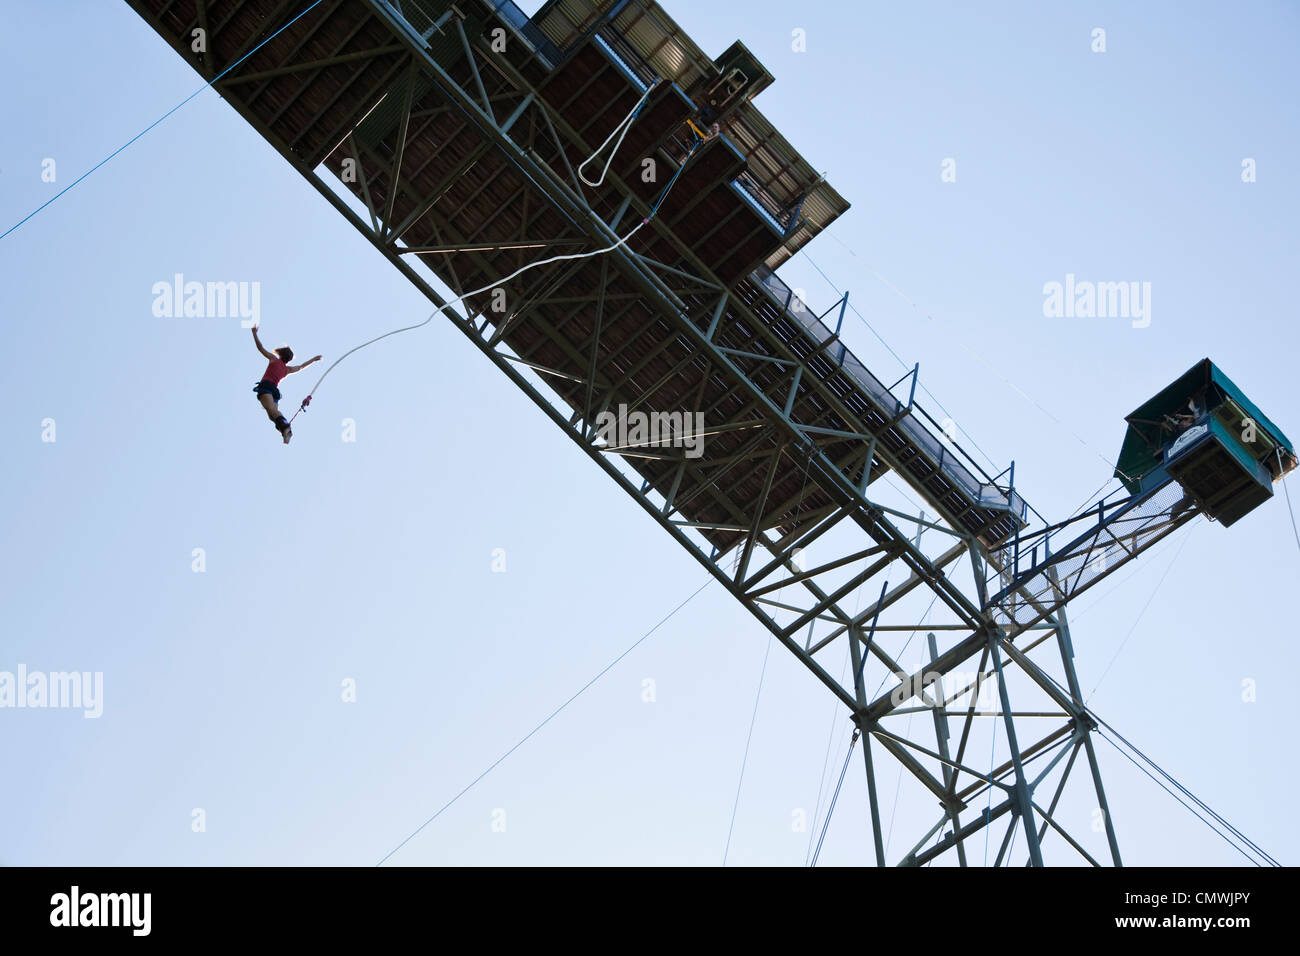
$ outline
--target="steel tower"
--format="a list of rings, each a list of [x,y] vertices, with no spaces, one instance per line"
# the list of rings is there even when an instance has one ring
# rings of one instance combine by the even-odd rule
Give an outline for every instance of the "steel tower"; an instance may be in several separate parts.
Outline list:
[[[1134,455],[1155,446],[1151,468],[1124,472],[1126,490],[1065,522],[1042,521],[1014,489],[1014,470],[987,475],[916,401],[917,371],[887,386],[839,340],[846,299],[818,317],[772,271],[849,207],[752,104],[772,78],[741,43],[708,58],[653,0],[552,0],[531,20],[505,0],[325,0],[214,85],[220,94],[432,303],[444,305],[435,280],[460,293],[491,284],[544,255],[605,249],[648,218],[634,239],[603,254],[533,269],[448,317],[546,415],[766,627],[847,708],[860,732],[875,864],[981,863],[969,844],[991,827],[997,864],[1023,852],[1030,862],[1122,862],[1073,659],[1067,602],[1202,512],[1216,516],[1214,467],[1195,492],[1161,452],[1176,435],[1138,423]],[[309,0],[127,0],[200,74],[212,80],[303,11]],[[933,800],[933,825],[886,854],[879,782],[902,766],[910,800]],[[641,100],[645,100],[601,186],[589,186],[576,171]],[[1062,794],[1082,787],[1105,839],[1104,853],[1089,852],[1073,820],[1055,818]],[[1285,438],[1268,430],[1250,453],[1268,483],[1296,464]],[[614,442],[607,424],[639,413],[664,430]],[[677,440],[698,414],[705,424],[701,455]],[[887,490],[900,481],[924,504],[913,513]],[[990,739],[1001,739],[1001,753],[989,768]]]

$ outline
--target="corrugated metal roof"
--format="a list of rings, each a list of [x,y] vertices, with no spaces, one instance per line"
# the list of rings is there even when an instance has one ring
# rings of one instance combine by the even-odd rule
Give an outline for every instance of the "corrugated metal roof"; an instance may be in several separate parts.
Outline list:
[[[1295,456],[1294,447],[1282,431],[1209,359],[1205,358],[1125,418],[1129,424],[1115,473],[1132,490],[1136,489],[1141,478],[1153,470],[1160,462],[1159,446],[1169,437],[1161,424],[1164,416],[1185,410],[1188,398],[1197,397],[1212,410],[1222,404],[1224,399],[1230,399],[1275,443],[1281,446],[1285,459],[1283,469],[1289,471]],[[1213,387],[1214,394],[1206,394]]]

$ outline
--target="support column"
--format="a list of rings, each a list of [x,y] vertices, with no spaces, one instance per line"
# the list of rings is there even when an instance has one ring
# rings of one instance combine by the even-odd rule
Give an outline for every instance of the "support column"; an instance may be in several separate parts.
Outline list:
[[[1074,665],[1074,654],[1065,607],[1063,606],[1054,611],[1053,617],[1058,631],[1058,641],[1064,671],[1071,696],[1081,712],[1080,721],[1084,748],[1089,764],[1099,808],[1101,810],[1113,865],[1117,867],[1123,866],[1110,811],[1101,777],[1091,733],[1095,727],[1087,713]],[[1047,572],[1054,585],[1059,584],[1056,572],[1054,567]]]
[[[989,634],[989,650],[997,675],[999,694],[1015,777],[1013,794],[1021,824],[1024,829],[1029,850],[1031,865],[1039,867],[1044,866],[1031,803],[1031,793],[1025,775],[1011,711],[1011,706],[998,646],[1000,634],[996,631]]]
[[[867,704],[862,680],[863,660],[859,642],[857,625],[850,625],[846,635],[850,643],[851,664],[853,671],[856,705],[854,719],[863,737],[863,750],[876,860],[878,868],[886,865],[879,807],[876,790],[871,745],[871,725],[866,716]]]

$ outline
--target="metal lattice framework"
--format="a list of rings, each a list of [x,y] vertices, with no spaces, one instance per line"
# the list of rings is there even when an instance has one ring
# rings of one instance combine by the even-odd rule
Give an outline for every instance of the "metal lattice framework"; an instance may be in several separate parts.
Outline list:
[[[1008,862],[1016,832],[1029,861],[1097,859],[1056,810],[1073,779],[1100,811],[1110,863],[1121,859],[1075,670],[1065,603],[1198,513],[1166,490],[1102,507],[1031,537],[1028,509],[1013,489],[982,473],[913,401],[916,379],[883,386],[770,270],[848,207],[748,104],[688,162],[664,205],[632,242],[603,255],[538,268],[447,317],[574,442],[736,598],[848,709],[862,733],[875,863],[971,862],[967,844],[985,828],[998,828],[998,863]],[[693,83],[707,83],[710,64],[651,0],[551,3],[531,21],[507,3],[485,0],[327,0],[214,86],[224,98],[433,304],[444,305],[435,281],[460,293],[489,284],[546,254],[604,248],[647,216],[665,181],[686,158]],[[301,12],[305,0],[127,0],[199,73],[211,79]],[[703,454],[669,443],[611,446],[597,426],[600,414],[613,410],[704,414]],[[887,859],[876,781],[886,762],[903,768],[911,798],[935,801],[934,826]],[[654,87],[604,185],[590,189],[574,173],[671,60],[676,80]],[[887,502],[882,481],[892,473],[926,503],[919,515]],[[974,766],[974,746],[999,731],[1007,755],[991,768]],[[904,664],[916,634],[925,634],[920,664]],[[645,181],[647,158],[660,174]]]

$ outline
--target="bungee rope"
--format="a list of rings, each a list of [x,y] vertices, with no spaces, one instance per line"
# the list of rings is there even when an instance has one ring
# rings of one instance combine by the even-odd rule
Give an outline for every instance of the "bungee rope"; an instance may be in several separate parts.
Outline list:
[[[316,382],[311,391],[302,401],[299,408],[289,420],[290,426],[299,413],[304,412],[311,401],[312,394],[332,369],[354,352],[384,338],[406,331],[422,327],[430,322],[441,309],[433,311],[423,322],[414,325],[405,327],[388,332],[361,344],[346,352],[330,365]]]
[[[646,90],[642,97],[622,121],[614,128],[606,139],[576,170],[580,179],[590,187],[598,187],[603,184],[613,160],[640,111],[659,82],[657,78]],[[584,168],[593,161],[610,142],[616,134],[620,134],[616,143],[597,181],[593,182],[587,179],[583,173]]]
[[[323,372],[290,420],[290,424],[309,405],[314,394],[329,373],[346,358],[357,351],[385,338],[404,332],[420,328],[430,323],[434,317],[452,306],[460,303],[471,297],[498,287],[510,281],[519,275],[534,268],[557,261],[587,258],[609,252],[623,245],[651,220],[647,217],[626,235],[610,246],[588,252],[558,255],[523,266],[510,275],[481,288],[465,293],[437,308],[422,322],[390,331],[352,348],[337,359]]]
[[[315,393],[330,372],[350,355],[385,338],[428,325],[435,316],[472,297],[502,286],[527,271],[554,262],[589,258],[608,253],[624,245],[654,218],[673,187],[695,153],[711,136],[701,137],[695,132],[694,142],[646,216],[624,236],[608,246],[582,253],[560,254],[525,265],[509,275],[481,288],[463,294],[439,306],[422,322],[390,331],[362,343],[346,352],[326,368],[289,420],[290,426],[300,413],[306,411]],[[656,80],[622,124],[624,135],[651,92],[657,84]],[[613,132],[603,145],[581,165],[586,166],[613,137]],[[618,148],[617,144],[605,168],[606,173]],[[606,177],[602,171],[601,182]],[[693,134],[696,128],[691,124]],[[593,185],[583,177],[584,182]]]

